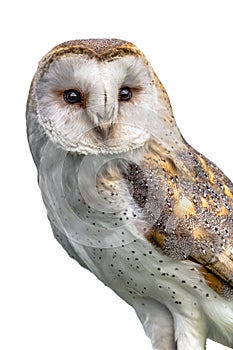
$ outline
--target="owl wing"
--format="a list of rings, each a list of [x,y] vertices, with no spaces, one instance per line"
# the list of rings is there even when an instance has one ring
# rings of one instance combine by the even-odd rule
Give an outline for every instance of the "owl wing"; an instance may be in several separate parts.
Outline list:
[[[233,259],[232,252],[233,246],[228,244],[227,249],[217,252],[215,250],[213,242],[210,243],[210,249],[206,248],[206,241],[204,235],[208,238],[208,233],[206,231],[202,231],[203,236],[198,238],[193,236],[188,239],[182,238],[178,231],[172,238],[173,244],[171,244],[171,240],[168,236],[166,232],[157,231],[156,228],[152,228],[147,232],[146,237],[149,242],[155,247],[160,249],[163,253],[175,259],[181,259],[181,253],[184,259],[190,260],[199,264],[198,270],[212,289],[213,289],[220,294],[225,296],[229,295],[233,296],[233,282],[232,278],[233,274]],[[185,255],[187,246],[192,246],[194,250],[187,249],[191,252],[187,255]],[[201,246],[205,246],[201,255],[199,247]],[[174,239],[177,242],[174,244]],[[193,244],[190,244],[191,240]]]
[[[173,158],[162,156],[157,151],[151,150],[145,157],[143,167],[137,174],[138,178],[134,176],[134,197],[141,208],[146,221],[151,227],[145,235],[149,242],[164,254],[179,260],[188,259],[198,263],[200,272],[212,288],[224,296],[233,295],[233,186],[229,179],[212,163],[189,146],[187,146],[187,152]]]

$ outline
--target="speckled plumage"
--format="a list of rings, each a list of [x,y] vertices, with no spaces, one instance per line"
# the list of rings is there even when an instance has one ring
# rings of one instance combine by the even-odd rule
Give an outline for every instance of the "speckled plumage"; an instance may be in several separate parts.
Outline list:
[[[38,169],[38,178],[44,201],[55,237],[73,258],[95,275],[134,308],[152,342],[153,349],[162,350],[204,349],[207,337],[233,348],[233,185],[218,168],[184,141],[175,122],[168,97],[161,83],[143,54],[133,44],[117,39],[92,39],[72,41],[56,46],[41,60],[30,89],[27,110],[28,139],[34,160]],[[67,105],[63,98],[63,90],[78,88],[82,93],[83,102],[78,105]],[[119,102],[119,89],[125,86],[132,88],[132,99],[127,102]]]

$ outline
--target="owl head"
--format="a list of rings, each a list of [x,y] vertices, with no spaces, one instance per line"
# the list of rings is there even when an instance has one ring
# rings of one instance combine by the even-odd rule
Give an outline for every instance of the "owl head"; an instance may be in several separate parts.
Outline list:
[[[167,149],[171,149],[180,144],[181,136],[174,119],[168,96],[163,87],[146,58],[136,46],[128,42],[115,39],[92,39],[90,40],[79,40],[66,42],[53,48],[40,62],[31,86],[28,105],[33,106],[34,114],[46,134],[53,143],[67,151],[76,152],[80,154],[94,154],[103,153],[114,154],[125,152],[145,146],[152,140],[157,144],[163,146]]]

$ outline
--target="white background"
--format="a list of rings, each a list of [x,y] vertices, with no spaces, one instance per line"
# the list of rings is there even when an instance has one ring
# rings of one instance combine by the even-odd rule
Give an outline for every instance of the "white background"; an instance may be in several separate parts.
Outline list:
[[[132,41],[146,54],[169,94],[177,122],[186,140],[218,165],[233,180],[232,154],[233,82],[233,16],[232,1],[145,0],[139,2],[127,0],[103,1],[78,0],[48,1],[12,1],[1,4],[1,85],[1,115],[0,119],[1,133],[1,242],[0,327],[1,331],[0,348],[4,350],[41,350],[96,349],[117,350],[122,349],[147,350],[152,349],[133,310],[99,282],[95,277],[71,260],[53,238],[37,185],[36,172],[27,144],[25,130],[25,106],[30,82],[40,58],[56,44],[71,39],[97,37],[115,37]],[[220,350],[224,347],[209,341],[207,349]]]

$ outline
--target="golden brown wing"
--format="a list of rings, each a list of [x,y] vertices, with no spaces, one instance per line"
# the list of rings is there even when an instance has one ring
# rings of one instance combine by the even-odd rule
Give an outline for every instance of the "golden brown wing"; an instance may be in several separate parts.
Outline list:
[[[142,168],[132,171],[130,180],[133,185],[133,195],[140,207],[145,219],[152,227],[146,234],[146,238],[155,246],[161,249],[163,253],[175,259],[189,259],[200,263],[200,271],[213,289],[226,296],[233,294],[233,186],[227,177],[212,163],[187,145],[186,151],[172,156],[168,154],[162,156],[156,145],[152,144],[144,159],[144,163]]]

